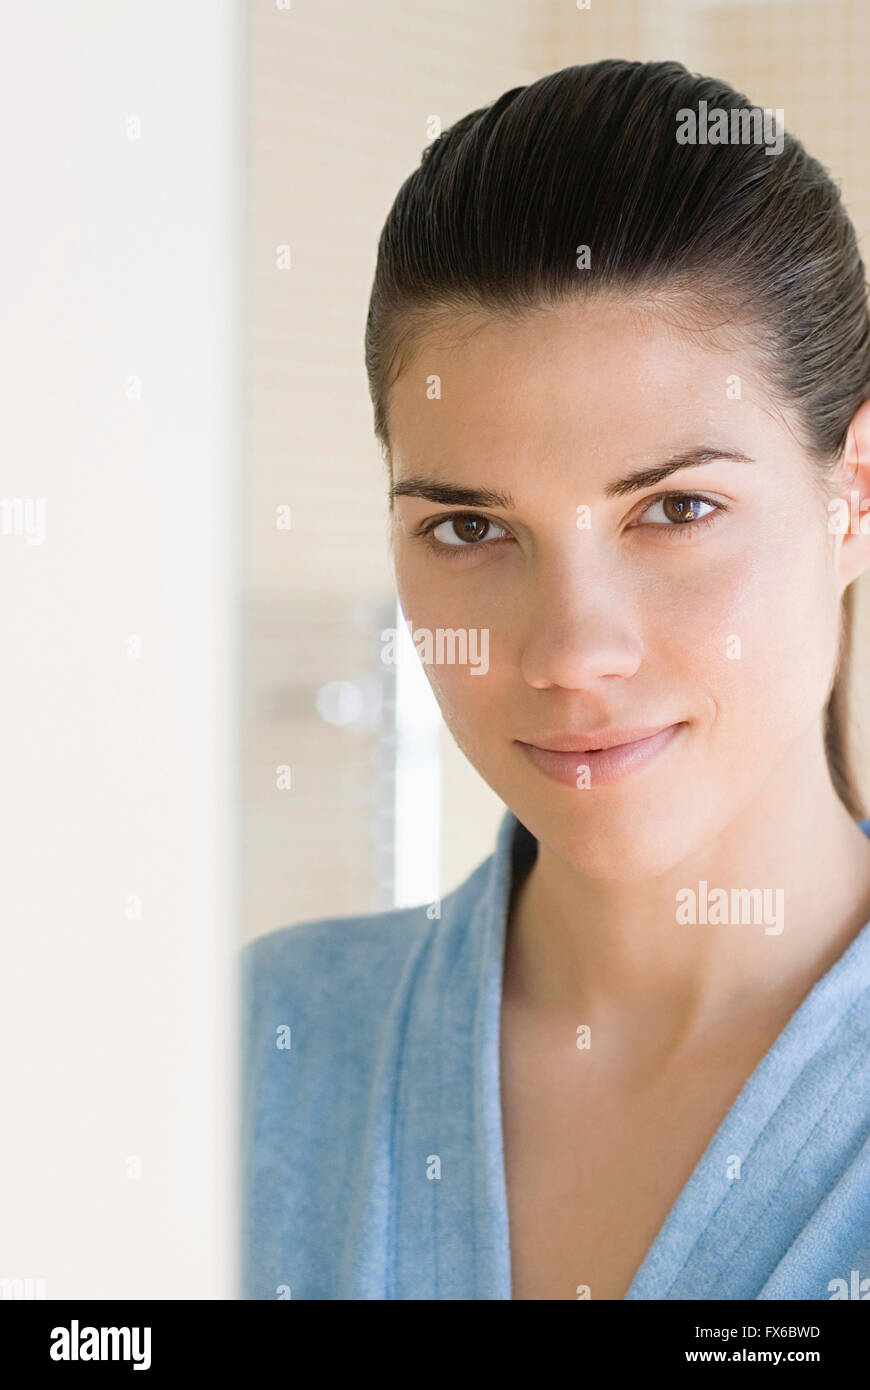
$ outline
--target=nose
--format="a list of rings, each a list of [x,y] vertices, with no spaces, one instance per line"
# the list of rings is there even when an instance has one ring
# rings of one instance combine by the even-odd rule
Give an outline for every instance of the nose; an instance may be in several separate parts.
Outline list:
[[[642,657],[642,645],[634,613],[634,600],[622,590],[612,573],[595,573],[590,564],[575,564],[554,563],[529,579],[527,628],[521,644],[520,661],[521,675],[531,687],[542,689],[557,686],[569,689],[588,689],[607,677],[630,677],[638,670]]]

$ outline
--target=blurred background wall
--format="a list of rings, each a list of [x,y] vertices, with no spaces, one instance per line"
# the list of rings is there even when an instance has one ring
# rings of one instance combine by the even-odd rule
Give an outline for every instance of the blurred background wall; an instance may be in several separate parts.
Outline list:
[[[0,567],[2,634],[2,927],[0,931],[0,1299],[209,1299],[235,1296],[236,1064],[239,665],[239,538],[243,12],[232,0],[39,0],[1,0],[0,11],[0,139],[5,209],[0,228],[0,368],[3,444]],[[44,532],[31,538],[6,525],[16,500],[43,503]]]
[[[248,234],[245,551],[245,931],[251,936],[303,918],[367,911],[401,902],[428,902],[457,885],[491,850],[503,806],[461,756],[412,672],[383,667],[379,632],[396,621],[388,554],[385,479],[374,439],[363,361],[363,330],[379,232],[398,187],[420,160],[433,114],[444,129],[459,116],[562,66],[608,57],[681,60],[689,69],[722,77],[760,106],[784,109],[785,123],[838,178],[868,259],[870,196],[866,154],[866,75],[870,58],[870,5],[864,0],[734,4],[687,0],[595,0],[584,10],[573,0],[384,0],[248,0]],[[866,579],[861,582],[862,659],[856,683],[859,748],[866,796],[868,785],[867,699],[869,646]]]

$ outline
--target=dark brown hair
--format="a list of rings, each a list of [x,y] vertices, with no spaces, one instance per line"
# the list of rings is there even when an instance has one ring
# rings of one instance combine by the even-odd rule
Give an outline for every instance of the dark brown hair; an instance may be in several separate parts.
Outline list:
[[[676,132],[686,110],[758,110],[722,80],[692,74],[679,63],[607,60],[562,69],[463,117],[424,149],[419,167],[406,179],[394,200],[381,234],[366,327],[365,358],[377,437],[389,461],[388,396],[418,335],[438,321],[474,309],[507,315],[605,290],[663,292],[686,303],[694,318],[739,326],[759,352],[771,398],[791,412],[824,491],[841,459],[852,415],[870,394],[870,333],[865,276],[854,230],[830,174],[785,131],[781,153],[769,153],[765,143],[680,144]],[[840,652],[825,712],[825,750],[833,785],[853,818],[865,815],[850,756],[849,702],[854,586],[848,586],[841,605]],[[578,247],[590,247],[589,267],[578,271]]]

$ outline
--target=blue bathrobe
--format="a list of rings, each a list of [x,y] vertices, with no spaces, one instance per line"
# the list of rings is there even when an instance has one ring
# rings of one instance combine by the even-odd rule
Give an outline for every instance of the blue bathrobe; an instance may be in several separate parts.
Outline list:
[[[534,839],[509,810],[502,819],[495,852],[440,904],[287,926],[250,943],[242,951],[242,1297],[247,1299],[426,1300],[511,1299],[511,1273],[499,1082],[499,1036],[503,948],[512,875],[537,852]],[[649,1249],[625,1296],[629,1300],[786,1299],[870,1298],[870,922],[804,1000],[738,1095]]]

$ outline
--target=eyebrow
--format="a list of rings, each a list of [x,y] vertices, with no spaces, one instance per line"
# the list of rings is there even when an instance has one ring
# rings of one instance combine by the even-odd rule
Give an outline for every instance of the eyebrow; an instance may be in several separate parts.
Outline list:
[[[607,485],[603,490],[606,497],[623,496],[653,486],[679,470],[707,464],[718,460],[752,463],[754,459],[737,449],[706,446],[686,450],[669,457],[659,465],[636,471]],[[506,510],[515,509],[516,503],[510,494],[499,490],[462,487],[415,474],[391,486],[389,496],[390,504],[399,496],[414,496],[440,504],[476,507],[499,507]]]

